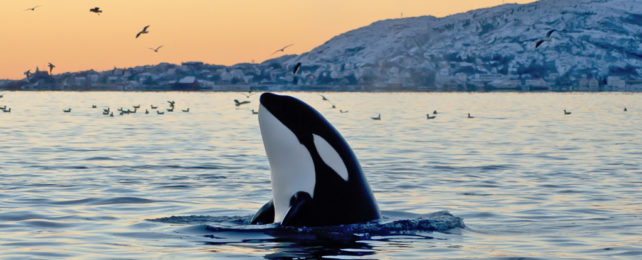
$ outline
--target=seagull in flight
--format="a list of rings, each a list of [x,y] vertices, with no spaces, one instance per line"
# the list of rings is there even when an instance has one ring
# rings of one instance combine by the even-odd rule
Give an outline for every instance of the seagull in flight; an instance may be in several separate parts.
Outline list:
[[[104,11],[100,10],[100,7],[95,7],[91,9],[88,11],[93,12],[99,15]]]
[[[148,25],[144,27],[141,31],[136,34],[136,38],[137,38],[142,34],[146,34],[150,32],[146,29],[148,29],[150,25]]]
[[[536,43],[535,48],[536,48],[540,47],[545,41],[546,40],[540,40]]]
[[[301,63],[300,62],[296,64],[293,70],[293,74],[296,75],[299,70],[301,66]]]
[[[553,29],[549,31],[548,31],[546,35],[546,38],[550,38],[553,32],[557,32],[555,31],[557,30]]]
[[[535,46],[535,48],[537,48],[541,46],[544,42],[552,40],[551,39],[551,37],[554,32],[556,32],[556,30],[554,29],[552,29],[547,32],[546,37],[547,38],[538,40]]]
[[[285,46],[279,49],[278,49],[271,54],[273,55],[279,52],[284,52],[286,48],[290,47],[291,46],[295,44],[289,44]]]
[[[158,50],[162,47],[164,46],[162,45],[159,46],[155,48],[147,48],[155,52],[156,53],[158,53]]]
[[[57,67],[55,65],[50,62],[48,64],[49,70],[49,72],[51,75],[53,68]]]
[[[40,8],[40,5],[36,5],[36,6],[29,8],[25,9],[25,11],[35,11],[39,6]]]

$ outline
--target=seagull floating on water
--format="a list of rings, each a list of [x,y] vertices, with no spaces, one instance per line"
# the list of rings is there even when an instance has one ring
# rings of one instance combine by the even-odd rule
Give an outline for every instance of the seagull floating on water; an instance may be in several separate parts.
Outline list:
[[[467,118],[471,119],[475,118],[473,115],[472,117],[470,113],[468,113],[467,116]]]
[[[163,115],[164,113],[164,112],[157,110],[156,111],[158,115]]]
[[[251,111],[253,115],[257,115],[259,112],[254,110],[253,108]]]
[[[246,100],[244,101],[240,101],[236,99],[234,99],[235,105],[238,106],[239,106],[250,103],[251,102]]]
[[[569,111],[566,111],[568,110],[564,109],[564,115],[569,115],[573,112]]]
[[[371,117],[372,120],[381,120],[381,113],[380,115],[379,113],[377,117]]]
[[[431,116],[430,114],[426,114],[427,119],[434,119],[437,117],[435,116]]]
[[[184,109],[181,111],[186,113],[190,111],[190,108],[185,108],[187,109]]]
[[[255,94],[251,91],[253,90],[251,90],[247,93],[249,94],[244,95],[247,97],[245,98],[249,98],[253,95]]]
[[[628,110],[625,106],[623,111],[625,112],[629,111]],[[1,94],[0,97],[2,97]]]
[[[146,25],[141,31],[136,34],[136,38],[138,38],[140,35],[149,33],[149,31],[147,30],[150,26],[151,25]]]
[[[350,111],[346,110],[341,110],[340,108],[339,112],[342,113],[347,113]]]
[[[100,15],[100,13],[104,12],[101,10],[100,11],[100,7],[95,7],[89,10],[89,11],[97,14]]]
[[[71,108],[66,108],[68,109],[63,109],[64,114],[65,113],[67,113],[71,112]]]
[[[152,109],[156,109],[159,107],[152,105],[150,105],[150,108]]]

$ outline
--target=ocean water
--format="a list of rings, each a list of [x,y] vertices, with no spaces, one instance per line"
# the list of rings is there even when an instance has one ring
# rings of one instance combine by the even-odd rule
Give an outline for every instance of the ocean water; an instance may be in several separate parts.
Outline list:
[[[279,258],[283,257],[393,259],[642,259],[642,94],[591,93],[290,93],[318,109],[343,134],[357,156],[385,218],[381,223],[365,226],[318,229],[283,229],[272,225],[248,226],[247,219],[271,197],[269,167],[262,145],[257,117],[250,112],[258,107],[258,95],[249,96],[250,104],[234,107],[233,99],[246,99],[245,93],[190,93],[172,92],[150,93],[109,92],[4,92],[0,104],[13,108],[11,113],[0,113],[0,258],[7,259],[118,259]],[[102,116],[102,107],[129,108],[141,104],[137,114]],[[148,106],[168,107],[167,99],[176,101],[176,111],[159,115]],[[437,110],[436,119],[427,120],[425,114]],[[369,119],[381,113],[381,122]],[[189,114],[178,111],[189,106]],[[563,108],[573,112],[564,116]]]

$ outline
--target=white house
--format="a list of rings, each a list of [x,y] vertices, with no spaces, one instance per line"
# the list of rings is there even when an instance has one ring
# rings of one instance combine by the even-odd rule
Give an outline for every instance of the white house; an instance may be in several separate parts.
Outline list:
[[[607,85],[605,89],[607,91],[625,91],[626,89],[626,81],[621,79],[621,78],[614,76],[608,76],[607,79]]]

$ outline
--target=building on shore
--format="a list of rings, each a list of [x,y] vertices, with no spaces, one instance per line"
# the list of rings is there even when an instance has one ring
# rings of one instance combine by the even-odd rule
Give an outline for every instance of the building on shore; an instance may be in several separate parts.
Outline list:
[[[630,80],[626,81],[625,91],[630,92],[642,92],[642,80]]]
[[[544,80],[540,78],[537,78],[533,79],[526,79],[524,82],[525,87],[530,91],[550,91],[551,87],[549,83]]]
[[[576,88],[573,89],[573,91],[589,91],[594,92],[599,91],[599,82],[597,79],[593,78],[580,78],[577,84]]]
[[[174,90],[189,91],[198,90],[199,88],[199,83],[195,76],[187,76],[182,78],[175,83],[172,88]]]
[[[31,75],[31,76],[29,79],[30,82],[35,82],[41,80],[48,80],[46,81],[53,80],[47,71],[42,71],[38,69]]]
[[[607,83],[605,87],[604,86],[604,91],[625,91],[626,89],[626,81],[616,76],[608,76],[607,79]]]

